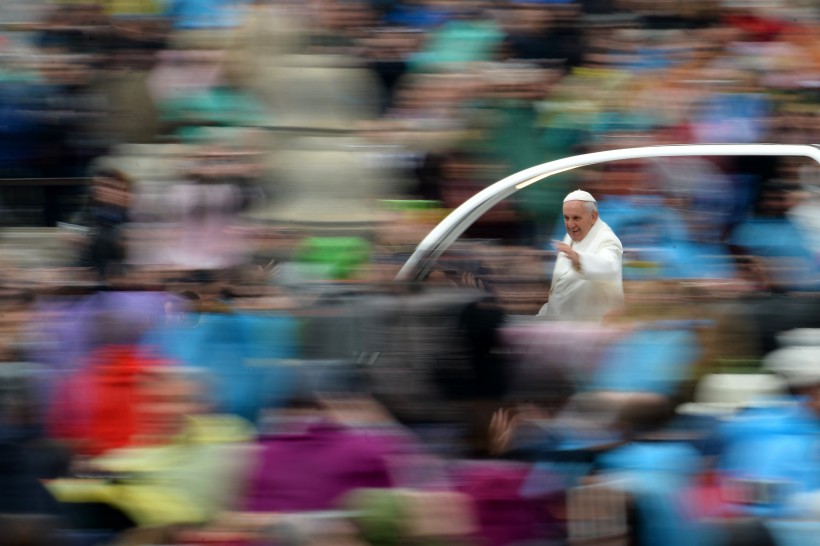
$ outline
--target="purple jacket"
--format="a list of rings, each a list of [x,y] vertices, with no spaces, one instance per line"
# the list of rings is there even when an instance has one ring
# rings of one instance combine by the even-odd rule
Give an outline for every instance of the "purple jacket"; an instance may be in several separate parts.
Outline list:
[[[292,512],[324,510],[338,507],[337,502],[345,493],[358,488],[384,488],[393,486],[389,467],[390,445],[384,438],[371,436],[330,423],[323,422],[309,426],[304,432],[279,434],[259,438],[262,449],[251,477],[245,507],[252,511],[269,511]]]

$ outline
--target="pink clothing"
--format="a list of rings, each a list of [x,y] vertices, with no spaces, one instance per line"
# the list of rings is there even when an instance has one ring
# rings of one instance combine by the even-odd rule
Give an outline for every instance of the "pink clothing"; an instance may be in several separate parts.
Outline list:
[[[143,265],[156,265],[190,270],[227,268],[241,264],[247,255],[244,242],[236,228],[239,223],[238,213],[242,203],[241,190],[233,184],[211,183],[198,184],[190,183],[180,183],[173,186],[159,197],[148,197],[143,203],[142,213],[161,217],[162,227],[146,229],[145,233],[137,235],[137,239],[149,239],[133,246],[129,258],[132,263]]]

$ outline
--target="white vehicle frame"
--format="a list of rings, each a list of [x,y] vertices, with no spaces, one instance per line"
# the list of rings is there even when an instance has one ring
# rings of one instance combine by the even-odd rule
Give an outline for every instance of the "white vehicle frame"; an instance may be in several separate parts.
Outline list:
[[[820,145],[778,144],[684,144],[640,147],[610,150],[573,156],[534,166],[511,175],[495,183],[474,195],[444,218],[418,245],[396,276],[397,281],[414,281],[423,279],[438,259],[460,235],[486,212],[498,203],[521,189],[559,173],[581,167],[613,161],[662,157],[707,156],[801,156],[813,159],[820,165]]]

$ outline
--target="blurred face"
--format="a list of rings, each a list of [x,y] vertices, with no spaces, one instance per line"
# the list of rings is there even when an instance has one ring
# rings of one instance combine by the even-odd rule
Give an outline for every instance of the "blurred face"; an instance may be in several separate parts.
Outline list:
[[[156,438],[169,437],[179,433],[185,425],[185,417],[202,414],[207,410],[203,401],[204,395],[202,385],[193,380],[173,376],[165,377],[161,374],[147,374],[144,381],[141,385],[139,403],[137,407],[140,423],[144,431],[152,435]]]
[[[598,217],[597,211],[591,210],[587,207],[586,203],[582,201],[569,201],[563,204],[563,214],[566,230],[573,242],[579,242],[583,240],[590,230],[596,221]]]
[[[115,206],[123,207],[127,207],[129,199],[129,192],[128,185],[124,182],[115,178],[99,176],[93,180],[93,198],[98,203]]]

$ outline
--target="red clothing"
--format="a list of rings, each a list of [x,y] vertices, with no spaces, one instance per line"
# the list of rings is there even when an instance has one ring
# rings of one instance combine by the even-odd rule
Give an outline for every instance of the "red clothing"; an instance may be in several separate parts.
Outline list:
[[[146,373],[159,366],[163,366],[164,362],[148,355],[137,346],[122,345],[101,347],[89,355],[89,363],[57,387],[47,420],[48,433],[54,438],[76,442],[78,453],[85,455],[97,455],[111,449],[129,445],[134,436],[151,433],[141,423],[139,417],[140,390],[139,383],[147,377]]]
[[[790,28],[789,23],[750,14],[734,14],[724,17],[724,22],[729,25],[744,31],[752,36],[755,40],[762,41],[769,41],[777,39],[782,33]]]

